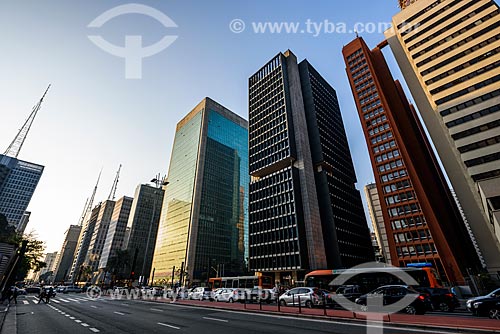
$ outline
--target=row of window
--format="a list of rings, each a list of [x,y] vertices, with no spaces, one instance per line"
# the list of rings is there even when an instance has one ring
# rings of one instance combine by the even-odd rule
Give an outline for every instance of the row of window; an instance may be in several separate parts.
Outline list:
[[[376,126],[376,125],[381,123],[387,120],[387,116],[386,115],[382,115],[382,116],[375,119],[370,122],[367,122],[367,126]],[[365,116],[367,116],[366,114]]]
[[[415,256],[421,256],[433,254],[437,254],[437,250],[434,244],[432,243],[428,244],[427,243],[420,245],[410,246],[396,247],[396,251],[398,255],[398,257]]]
[[[499,60],[495,62],[487,65],[487,66],[482,67],[477,70],[470,73],[445,84],[430,91],[431,94],[436,94],[450,88],[454,86],[472,79],[477,76],[481,75],[488,72],[500,67],[500,60]]]
[[[491,138],[490,138],[476,142],[463,146],[458,148],[459,152],[463,154],[463,153],[475,150],[482,148],[499,143],[500,143],[500,136],[496,136]]]
[[[418,230],[414,230],[403,233],[395,233],[394,235],[394,239],[396,243],[401,243],[418,241],[425,240],[432,240],[432,236],[429,230],[425,229],[422,229]]]
[[[362,49],[358,49],[357,51],[347,57],[348,62],[349,62],[357,57],[361,55],[364,55],[362,51]]]
[[[390,171],[391,169],[395,169],[401,167],[403,167],[403,163],[402,160],[398,159],[399,160],[393,161],[384,165],[381,165],[378,167],[380,172]]]
[[[496,112],[500,111],[500,105],[497,104],[488,108],[479,111],[462,117],[446,123],[444,124],[449,128],[451,128],[468,122]]]
[[[491,4],[487,3],[484,5],[471,12],[467,15],[463,16],[460,15],[463,11],[475,5],[475,2],[471,1],[462,7],[458,9],[439,20],[424,29],[419,29],[417,33],[404,41],[406,45],[420,36],[424,33],[429,31],[441,24],[451,19],[461,17],[457,20],[452,20],[452,22],[446,26],[434,32],[414,45],[415,48],[420,46],[443,34],[452,29],[461,23],[466,21],[469,19],[485,10],[491,6]],[[476,24],[477,26],[481,23],[480,19]]]
[[[405,169],[401,169],[401,170],[394,171],[394,172],[382,175],[381,174],[381,179],[383,183],[389,182],[395,179],[405,177],[408,175],[406,170]],[[385,167],[384,168],[385,170]]]
[[[389,129],[390,127],[391,126],[387,123],[386,123],[382,125],[373,129],[369,130],[369,134],[370,136],[374,136],[374,135]]]
[[[481,103],[485,101],[489,100],[495,97],[500,96],[500,89],[498,89],[467,101],[444,110],[440,112],[441,117],[442,116],[446,116],[448,115],[459,111]]]
[[[494,30],[499,26],[500,22],[497,22],[453,44],[449,46],[441,51],[426,59],[422,62],[417,63],[418,68],[419,67],[435,59],[440,57],[445,54],[462,46]],[[433,50],[441,45],[450,41],[466,32],[471,29],[476,27],[475,23],[473,23],[454,33],[431,45],[427,47],[421,51],[417,54],[412,56],[413,59],[419,58],[419,57],[428,52]],[[483,19],[487,20],[487,17],[491,18],[499,14],[497,12],[493,12]],[[496,40],[497,36],[494,36],[488,40],[490,44]]]
[[[375,93],[361,100],[360,99],[360,103],[362,106],[372,101],[377,98],[378,98],[379,95],[378,92]]]
[[[413,228],[426,225],[425,217],[423,216],[414,216],[416,217],[400,218],[395,220],[391,220],[391,226],[393,230],[398,230],[402,229]]]
[[[388,213],[391,218],[400,216],[404,216],[420,212],[420,209],[418,205],[419,204],[413,203],[412,204],[399,206],[395,208],[392,208],[388,209]]]
[[[372,78],[369,79],[369,80],[362,83],[356,86],[356,91],[359,92],[366,87],[371,86],[373,83],[374,82]]]
[[[250,85],[252,85],[256,83],[266,77],[268,74],[273,72],[276,68],[280,68],[281,66],[281,55],[279,55],[273,59],[260,70],[250,78]]]
[[[371,143],[374,145],[378,143],[382,142],[388,139],[393,138],[393,135],[391,131],[388,131],[388,132],[378,136],[371,139]]]
[[[374,154],[375,153],[377,153],[382,152],[391,148],[392,148],[396,147],[396,143],[395,140],[391,140],[391,141],[386,143],[379,146],[373,147]]]
[[[409,18],[404,22],[398,25],[397,28],[400,29],[411,22],[427,13],[427,12],[431,10],[438,5],[447,0],[439,0],[435,1],[423,10],[419,11],[415,14]]]
[[[480,55],[443,73],[432,78],[424,82],[428,85],[431,85],[432,83],[437,82],[462,70],[483,61],[499,53],[500,51],[500,47]],[[493,40],[493,42],[500,39],[500,35],[490,38],[487,42],[491,44]],[[500,21],[499,24],[500,27]]]
[[[405,191],[407,192],[402,192],[398,194],[391,196],[387,196],[385,197],[385,201],[387,205],[393,205],[398,203],[413,200],[417,199],[416,198],[415,193],[412,191]]]
[[[365,75],[361,77],[354,80],[354,84],[356,85],[356,88],[358,84],[365,81],[366,80],[370,78],[372,78],[371,74],[370,72]]]
[[[410,181],[408,180],[403,180],[392,184],[384,186],[384,193],[389,194],[389,193],[398,191],[411,187]]]
[[[474,1],[472,1],[460,8],[455,9],[454,11],[450,13],[423,29],[419,29],[414,35],[404,40],[405,44],[407,44],[422,35],[430,31],[438,26],[443,23],[455,17],[459,14],[463,12],[467,9],[474,5]],[[464,3],[460,0],[455,0],[449,4],[441,10],[434,13],[430,18],[426,18],[429,20],[435,17],[449,9],[453,6],[459,3]],[[454,25],[448,25],[447,29],[441,29],[440,31],[442,32],[450,29]],[[467,18],[471,17],[475,14],[470,13]],[[422,20],[422,24],[425,23],[426,19]],[[439,35],[437,32],[435,35]]]
[[[366,60],[364,60],[360,62],[356,65],[352,67],[350,67],[350,72],[353,73],[367,63]]]
[[[375,86],[373,85],[366,85],[369,87],[364,90],[360,91],[358,94],[358,98],[360,98],[360,99],[366,95],[377,90]],[[367,84],[366,82],[365,84]]]
[[[382,154],[375,157],[376,162],[379,163],[395,158],[400,156],[399,150],[394,150],[394,151]]]
[[[487,131],[494,128],[500,127],[500,119],[497,119],[497,120],[471,128],[468,129],[464,131],[453,134],[452,137],[455,140],[461,139],[475,134]]]
[[[482,164],[488,163],[494,161],[500,160],[500,151],[495,153],[479,157],[474,159],[468,160],[464,162],[467,167],[471,167]],[[500,140],[497,141],[500,142]]]
[[[445,103],[458,98],[462,96],[470,93],[474,91],[490,85],[499,81],[500,81],[500,74],[497,75],[467,88],[463,89],[452,94],[437,100],[434,102],[438,105]]]

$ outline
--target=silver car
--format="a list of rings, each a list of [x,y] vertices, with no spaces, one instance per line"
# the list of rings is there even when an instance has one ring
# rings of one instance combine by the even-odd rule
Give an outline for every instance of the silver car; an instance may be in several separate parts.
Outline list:
[[[322,299],[320,290],[317,288],[299,287],[287,291],[279,297],[279,302],[281,306],[298,306],[300,300],[300,305],[310,308],[317,306],[322,305],[323,301]]]

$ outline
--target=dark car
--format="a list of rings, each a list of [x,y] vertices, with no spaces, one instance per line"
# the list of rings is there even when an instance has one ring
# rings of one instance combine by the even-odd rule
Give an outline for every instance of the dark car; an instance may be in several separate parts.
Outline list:
[[[416,290],[429,296],[432,308],[432,310],[439,310],[445,312],[453,312],[456,308],[460,307],[460,303],[457,297],[447,289],[443,288],[429,288],[417,287]]]
[[[466,304],[467,310],[469,310],[473,315],[478,316],[489,316],[490,310],[494,309],[500,301],[500,289],[497,289],[487,295],[473,298],[469,299]]]
[[[26,287],[25,290],[27,294],[40,294],[41,290],[41,288],[39,287]]]
[[[368,299],[377,297],[381,297],[383,300],[383,305],[387,306],[395,303],[410,294],[414,298],[411,304],[398,311],[410,314],[424,314],[429,307],[430,299],[424,294],[420,293],[411,287],[400,285],[389,285],[380,287],[367,294],[363,295],[356,299],[355,303],[359,305],[362,312],[369,312]]]
[[[500,302],[498,302],[490,309],[489,313],[489,317],[492,319],[500,320]]]
[[[336,301],[341,297],[343,297],[347,299],[352,302],[354,302],[360,297],[364,294],[363,290],[360,286],[356,285],[344,285],[337,288],[334,294],[329,296],[331,299],[331,303],[328,299],[327,301],[327,305],[330,305],[330,302],[332,307],[336,307],[338,306],[340,307],[338,302]]]

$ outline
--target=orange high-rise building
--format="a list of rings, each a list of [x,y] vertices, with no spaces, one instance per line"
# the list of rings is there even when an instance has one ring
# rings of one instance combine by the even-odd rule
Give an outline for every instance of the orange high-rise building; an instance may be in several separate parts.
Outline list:
[[[371,51],[362,38],[357,38],[342,49],[349,79],[368,146],[385,222],[392,264],[403,267],[411,263],[431,263],[438,271],[443,279],[449,282],[462,284],[468,270],[476,270],[480,268],[480,262],[469,235],[441,169],[414,109],[409,103],[399,82],[394,81],[381,50],[385,43]]]

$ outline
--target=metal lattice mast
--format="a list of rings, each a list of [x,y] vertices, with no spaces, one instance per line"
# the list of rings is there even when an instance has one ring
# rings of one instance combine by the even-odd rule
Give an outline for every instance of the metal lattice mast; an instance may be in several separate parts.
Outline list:
[[[113,201],[115,198],[117,188],[119,180],[119,177],[122,165],[120,163],[119,167],[118,172],[117,170],[116,176],[111,189],[110,193],[108,197],[108,201],[109,200]]]
[[[45,92],[41,98],[38,102],[33,108],[31,113],[16,136],[7,149],[3,155],[12,157],[17,158],[24,143],[26,139],[28,133],[39,110],[40,110],[42,102],[48,91],[51,85],[49,84]]]
[[[87,201],[86,206],[83,215],[82,213],[81,219],[79,225],[82,226],[89,212],[91,212],[95,197],[100,179],[102,173],[102,169],[101,169],[95,186],[92,194],[89,201],[89,199],[87,199]]]

